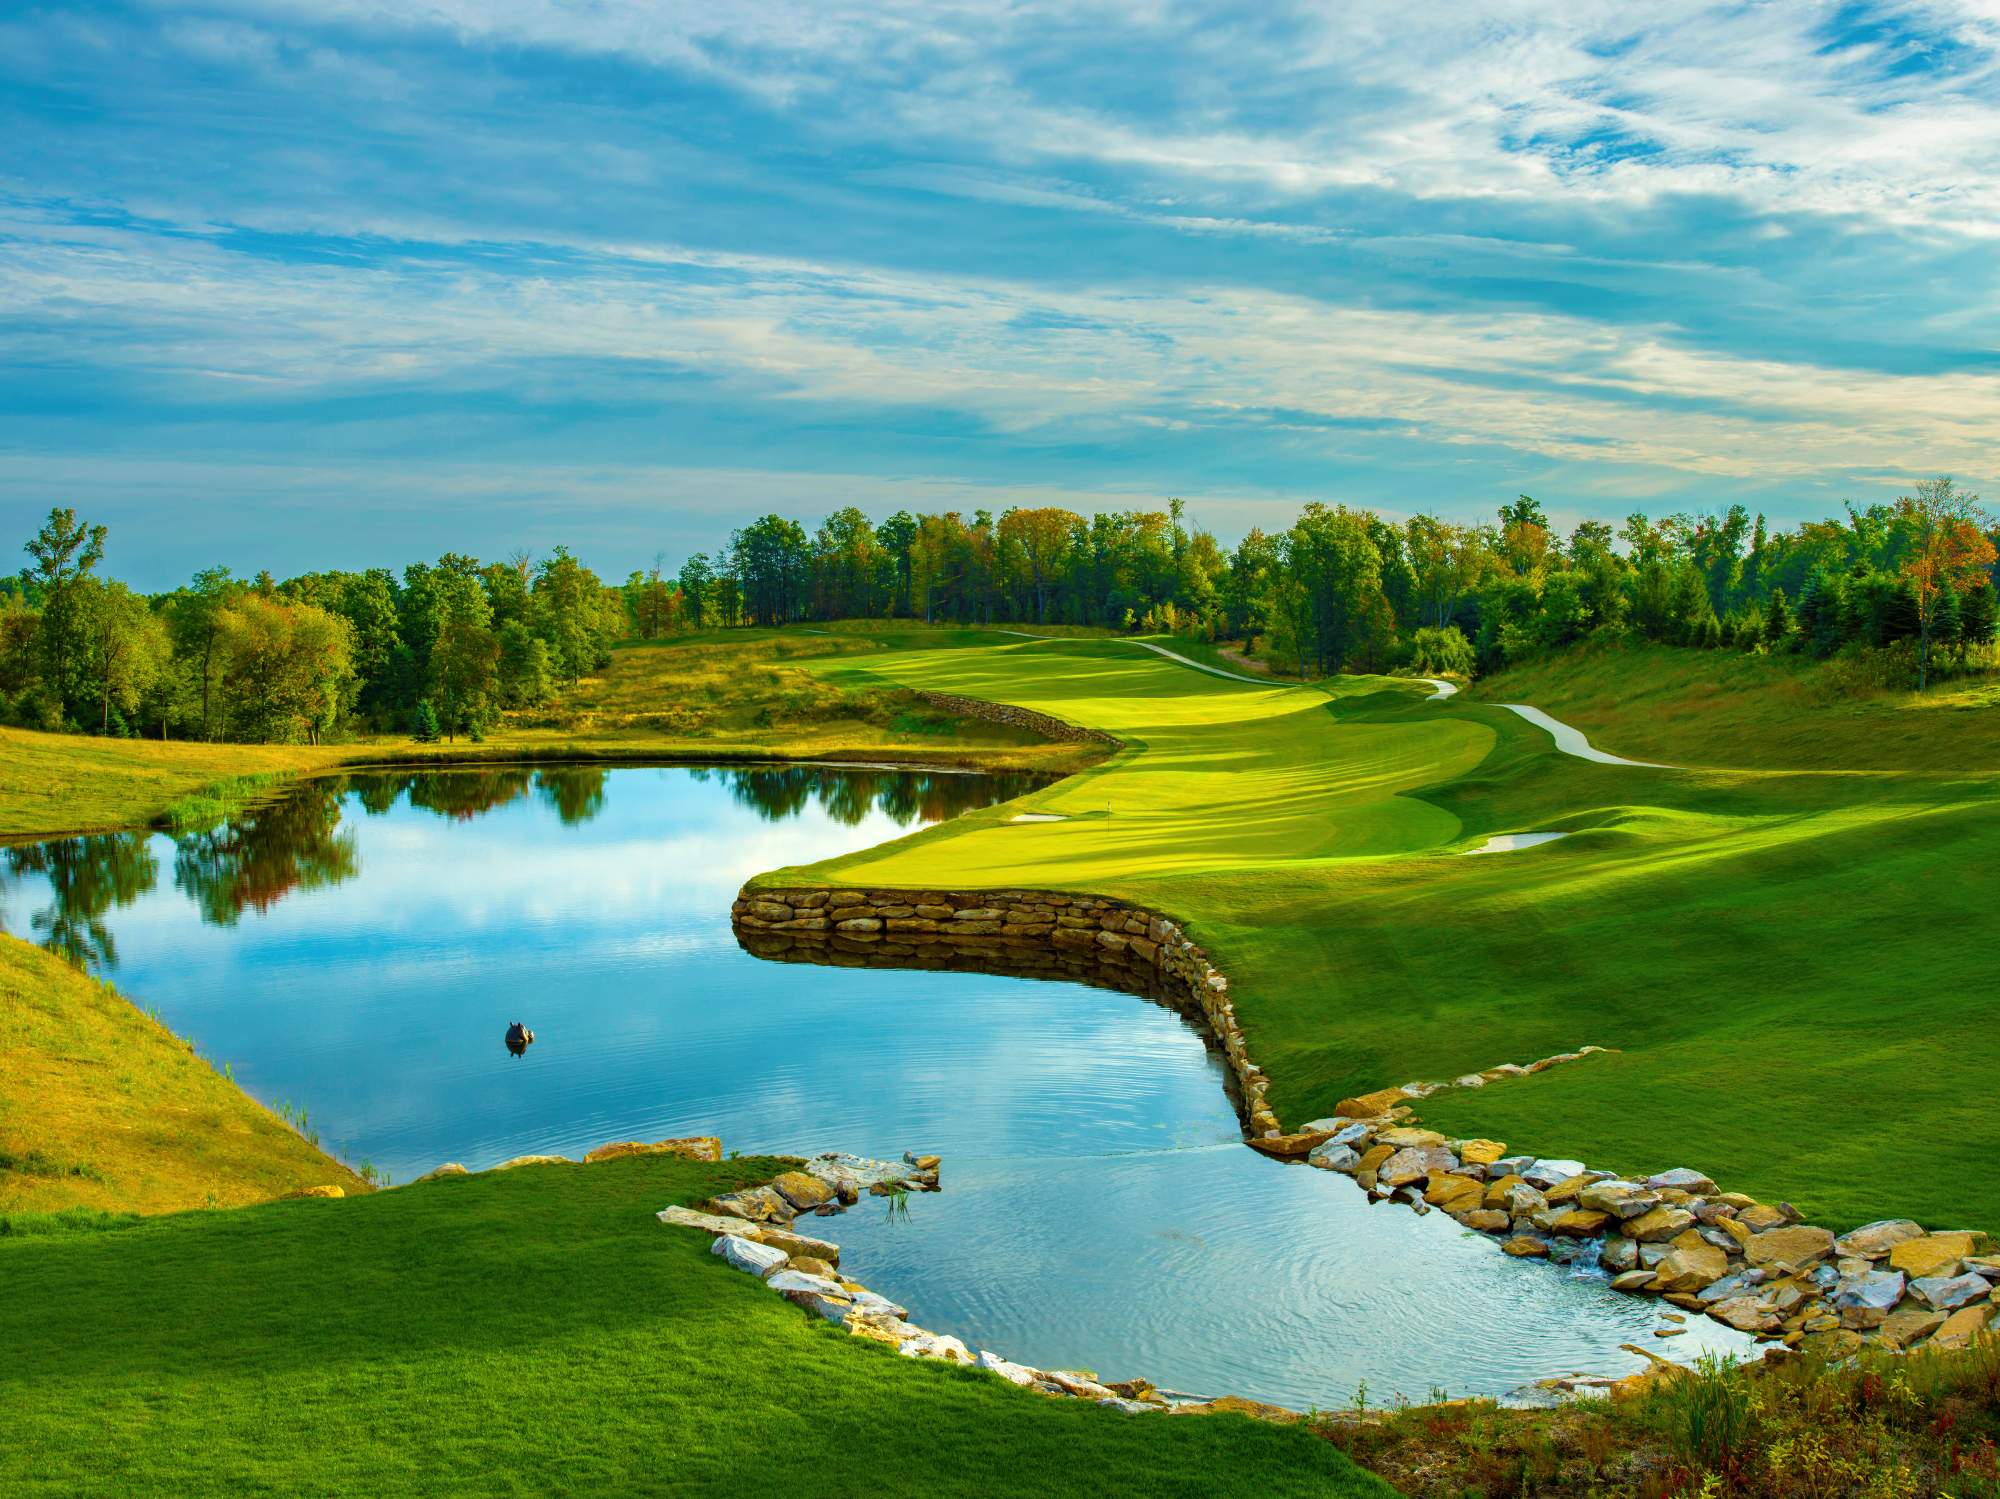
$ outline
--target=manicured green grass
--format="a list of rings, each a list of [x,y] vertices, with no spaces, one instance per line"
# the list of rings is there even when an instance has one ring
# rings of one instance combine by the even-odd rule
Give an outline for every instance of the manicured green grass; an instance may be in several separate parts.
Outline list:
[[[2000,1140],[1987,1100],[2000,1057],[1991,1004],[1992,871],[2000,861],[2000,779],[1983,766],[1940,765],[1924,730],[1936,708],[1904,703],[1888,734],[1848,733],[1840,768],[1660,770],[1598,765],[1555,753],[1547,735],[1488,703],[1424,703],[1416,685],[1350,677],[1313,687],[1237,685],[1160,660],[1124,642],[1022,643],[899,652],[823,666],[1020,704],[1115,731],[1130,747],[1110,762],[1041,793],[812,870],[809,877],[850,884],[1043,887],[1112,893],[1181,917],[1225,966],[1253,1054],[1272,1076],[1274,1106],[1292,1123],[1329,1112],[1342,1095],[1597,1043],[1622,1055],[1425,1104],[1430,1122],[1612,1167],[1698,1166],[1734,1189],[1784,1199],[1834,1226],[1890,1215],[2000,1228],[2000,1180],[1985,1169]],[[1655,680],[1711,656],[1638,654],[1627,690],[1699,718],[1701,684]],[[1516,853],[1457,858],[1492,832],[1568,830],[1568,841]],[[1607,749],[1696,760],[1689,734],[1626,744],[1609,718],[1599,741]],[[2000,710],[1985,708],[1966,735],[2000,741]],[[1023,808],[1069,814],[1065,823],[1010,825]]]
[[[348,1201],[290,1201],[225,1213],[188,1214],[95,1234],[0,1239],[1,1490],[11,1495],[796,1493],[816,1496],[1045,1495],[1354,1495],[1390,1493],[1317,1436],[1236,1417],[1133,1416],[1022,1392],[988,1374],[907,1360],[820,1323],[710,1256],[705,1235],[659,1226],[655,1210],[770,1176],[778,1162],[751,1159],[709,1166],[641,1158],[447,1179]]]
[[[158,1212],[256,1202],[302,1187],[337,1185],[349,1192],[365,1192],[367,1186],[346,1167],[324,1155],[191,1052],[185,1043],[106,986],[78,972],[60,959],[12,937],[0,936],[0,1212],[79,1208]]]

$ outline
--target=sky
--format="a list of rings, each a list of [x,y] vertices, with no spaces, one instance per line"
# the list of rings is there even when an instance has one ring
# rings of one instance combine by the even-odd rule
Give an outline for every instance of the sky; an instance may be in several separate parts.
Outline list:
[[[1285,525],[1308,499],[1476,520],[1525,491],[1562,521],[1750,505],[1784,524],[1887,498],[1938,472],[2000,499],[2000,0],[1900,4],[1352,3],[994,0],[84,0],[0,7],[0,533],[25,537],[54,503],[111,526],[110,571],[161,588],[212,562],[289,572],[568,545],[608,576],[709,548],[767,509],[815,522],[834,509],[1159,508],[1170,495],[1225,540]]]

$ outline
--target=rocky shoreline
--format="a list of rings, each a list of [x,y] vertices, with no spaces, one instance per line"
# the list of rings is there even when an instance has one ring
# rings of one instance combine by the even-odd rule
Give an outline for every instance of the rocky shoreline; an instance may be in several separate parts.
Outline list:
[[[1246,1143],[1268,1155],[1346,1174],[1374,1199],[1445,1212],[1519,1259],[1600,1266],[1623,1294],[1659,1296],[1682,1313],[1705,1315],[1769,1344],[1842,1356],[1865,1348],[1960,1347],[1984,1333],[1999,1306],[1992,1299],[2000,1265],[1985,1234],[1957,1229],[1929,1231],[1910,1219],[1881,1220],[1841,1236],[1803,1221],[1796,1209],[1725,1191],[1701,1172],[1678,1166],[1635,1179],[1566,1159],[1510,1154],[1502,1141],[1456,1140],[1422,1128],[1413,1105],[1441,1089],[1477,1087],[1580,1060],[1603,1049],[1593,1046],[1524,1064],[1504,1064],[1442,1083],[1412,1083],[1341,1101],[1335,1115],[1286,1132],[1267,1102],[1268,1080],[1248,1055],[1225,977],[1175,920],[1108,897],[1028,890],[955,891],[764,886],[751,882],[731,906],[738,942],[759,958],[856,966],[955,968],[1077,980],[1167,1003],[1192,1021],[1224,1062]]]

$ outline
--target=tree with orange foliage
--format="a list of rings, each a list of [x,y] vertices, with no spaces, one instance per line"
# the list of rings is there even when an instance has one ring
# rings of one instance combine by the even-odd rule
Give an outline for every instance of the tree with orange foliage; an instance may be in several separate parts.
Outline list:
[[[1895,514],[1909,535],[1911,548],[1900,569],[1916,596],[1919,630],[1918,690],[1925,689],[1933,634],[1948,599],[1974,583],[1995,560],[1997,550],[1985,531],[1993,522],[1983,509],[1978,495],[1957,489],[1950,477],[1942,476],[1919,483],[1914,496],[1898,497]]]

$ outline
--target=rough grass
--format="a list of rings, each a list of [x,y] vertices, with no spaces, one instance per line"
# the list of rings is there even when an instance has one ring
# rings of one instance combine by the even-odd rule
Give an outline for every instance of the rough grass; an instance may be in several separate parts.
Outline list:
[[[0,1408],[7,1412],[0,1490],[12,1495],[736,1493],[751,1489],[829,1496],[1021,1495],[1334,1496],[1390,1493],[1312,1433],[1230,1417],[1133,1416],[1022,1392],[989,1374],[909,1361],[822,1324],[710,1256],[706,1236],[659,1226],[655,1210],[770,1176],[778,1162],[746,1159],[711,1166],[641,1157],[587,1167],[549,1166],[432,1182],[346,1201],[289,1201],[229,1213],[180,1215],[108,1232],[0,1239]]]
[[[159,1212],[260,1201],[304,1186],[339,1185],[351,1193],[368,1189],[351,1171],[324,1155],[217,1073],[177,1037],[118,995],[49,954],[11,937],[0,937],[0,1213],[75,1208]]]
[[[1438,1095],[1423,1107],[1434,1126],[1620,1168],[1697,1165],[1735,1189],[1783,1200],[1834,1226],[1902,1213],[1939,1225],[2000,1226],[2000,1182],[1988,1169],[2000,1132],[1986,1101],[2000,1056],[1989,1003],[1993,868],[2000,859],[2000,778],[1929,748],[1930,703],[1891,706],[1890,732],[1849,734],[1840,769],[1665,771],[1593,764],[1555,753],[1546,734],[1484,702],[1425,703],[1415,685],[1349,677],[1315,687],[1234,685],[1114,642],[1012,644],[890,652],[858,664],[879,677],[1013,702],[1112,730],[1130,747],[1105,765],[1025,798],[807,872],[838,884],[1040,886],[1112,893],[1182,917],[1229,971],[1240,1017],[1282,1118],[1312,1119],[1350,1093],[1598,1044],[1622,1054],[1484,1090]],[[1727,656],[1634,656],[1628,693],[1693,718],[1715,694],[1670,674]],[[1492,832],[1570,830],[1570,840],[1515,854],[1456,858]],[[1584,723],[1610,750],[1666,755],[1700,734],[1630,744],[1616,722]],[[2000,711],[1979,707],[1962,743],[2000,739]],[[1010,825],[1021,808],[1070,814],[1064,823]]]

